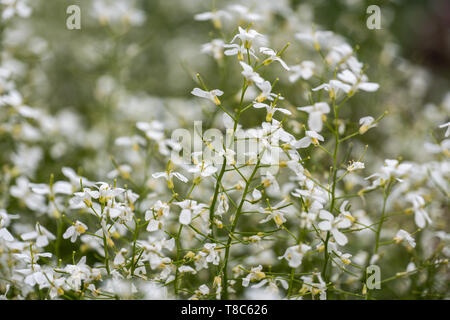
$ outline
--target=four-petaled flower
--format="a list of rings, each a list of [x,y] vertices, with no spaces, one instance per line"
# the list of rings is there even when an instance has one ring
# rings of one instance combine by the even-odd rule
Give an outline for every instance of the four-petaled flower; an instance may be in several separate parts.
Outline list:
[[[86,232],[88,228],[85,224],[77,220],[74,224],[67,229],[63,235],[63,238],[66,239],[71,238],[71,242],[73,243],[76,241],[77,237]]]
[[[313,105],[302,107],[298,107],[297,109],[301,111],[307,112],[309,114],[308,123],[309,129],[313,131],[319,132],[321,131],[323,126],[323,121],[327,120],[325,114],[327,114],[330,112],[330,108],[328,104],[324,102],[318,102]]]
[[[289,262],[289,266],[292,268],[296,268],[301,265],[304,254],[308,252],[311,248],[311,247],[307,245],[302,243],[302,244],[294,246],[288,247],[284,254],[284,255],[279,257],[279,259],[285,259]]]
[[[339,245],[344,246],[348,241],[347,237],[338,229],[344,229],[350,227],[352,224],[351,220],[346,217],[342,215],[335,217],[329,212],[325,210],[321,210],[319,216],[322,221],[318,225],[319,229],[323,231],[330,231],[336,241]]]
[[[204,204],[199,204],[194,200],[183,200],[185,201],[178,202],[174,202],[174,204],[179,206],[182,210],[179,217],[179,222],[184,225],[187,225],[191,223],[193,216],[195,216],[201,213],[205,210],[206,205]]]

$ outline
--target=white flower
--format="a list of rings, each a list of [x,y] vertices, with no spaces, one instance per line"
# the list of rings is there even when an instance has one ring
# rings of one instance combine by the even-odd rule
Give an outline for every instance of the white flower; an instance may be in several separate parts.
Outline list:
[[[167,217],[169,214],[170,208],[168,204],[159,200],[152,206],[151,210],[147,210],[145,213],[145,220],[149,222],[146,229],[147,231],[151,232],[159,230],[162,226],[162,223],[161,218],[163,217]]]
[[[305,244],[299,244],[301,245],[292,246],[288,248],[287,249],[284,254],[284,255],[279,257],[279,259],[285,259],[289,262],[289,266],[292,268],[296,268],[301,265],[304,254],[309,251],[311,247]]]
[[[220,261],[219,251],[217,250],[216,249],[217,244],[215,243],[205,243],[204,246],[203,252],[206,253],[207,253],[206,258],[205,257],[207,263],[211,263],[214,265],[218,265]]]
[[[349,202],[350,201],[347,200],[343,201],[339,209],[340,215],[346,218],[352,223],[354,223],[356,220],[348,210],[346,209]]]
[[[244,62],[240,61],[240,63],[243,69],[242,74],[246,79],[249,82],[253,82],[257,84],[263,83],[264,81],[264,79],[256,72],[255,72],[251,66]]]
[[[226,163],[230,165],[232,165],[236,164],[236,162],[235,157],[236,153],[234,150],[227,148],[226,149],[219,151],[217,154],[219,161],[216,161],[215,165],[221,165],[223,160],[223,157],[225,157]]]
[[[199,160],[198,158],[201,153],[201,151],[199,155],[199,153],[193,153],[192,156],[194,164],[194,166],[193,166],[188,170],[190,173],[199,174],[203,177],[207,177],[211,176],[215,173],[216,173],[218,169],[211,163],[209,161],[203,160]]]
[[[182,210],[179,217],[179,222],[184,225],[187,225],[191,223],[193,216],[195,217],[197,215],[204,211],[206,206],[205,204],[197,204],[197,202],[193,200],[183,200],[185,201],[178,202],[174,202],[174,204],[179,206]]]
[[[415,264],[413,263],[415,262],[411,262],[407,265],[406,272],[410,273],[408,272],[415,272],[413,271],[417,270],[417,268]]]
[[[73,225],[69,227],[63,235],[63,238],[66,239],[71,238],[71,242],[73,243],[76,241],[77,237],[84,233],[85,233],[88,228],[85,224],[77,220]]]
[[[112,200],[119,195],[125,192],[126,191],[122,188],[115,188],[104,182],[99,182],[97,183],[101,185],[98,188],[99,202],[103,204],[109,202],[107,201]]]
[[[90,181],[86,178],[78,175],[72,168],[67,167],[63,167],[61,170],[64,176],[69,179],[73,189],[76,190],[80,187],[80,181],[82,181],[83,186],[85,186],[89,187],[94,186],[94,183]]]
[[[259,210],[260,212],[268,215],[265,219],[261,220],[260,223],[264,223],[269,221],[269,220],[273,219],[277,226],[278,227],[280,227],[284,222],[285,224],[286,220],[284,216],[287,213],[282,209],[290,205],[285,201],[287,200],[283,200],[276,205],[272,207],[270,206],[266,208],[262,209],[261,207]]]
[[[116,267],[120,267],[124,265],[126,261],[125,254],[127,254],[128,250],[125,248],[123,248],[119,250],[119,251],[116,255],[113,261],[114,266]]]
[[[214,265],[218,265],[220,261],[220,255],[219,257],[220,250],[216,250],[216,248],[217,244],[213,243],[206,243],[201,251],[200,250],[196,256],[194,256],[195,266],[196,270],[199,271],[203,269],[207,269],[208,267],[208,263],[212,263]]]
[[[330,245],[328,248],[328,250],[336,255],[339,259],[338,261],[332,260],[333,262],[342,267],[351,263],[351,259],[352,255],[348,253],[343,253],[336,249],[336,247],[335,243],[333,248],[333,243],[329,243]]]
[[[264,272],[262,272],[263,267],[261,266],[263,265],[259,265],[258,267],[251,268],[250,272],[249,273],[246,277],[242,279],[242,286],[247,287],[248,287],[249,283],[253,281],[258,281],[264,279],[266,276]]]
[[[252,201],[254,201],[254,202],[258,201],[262,198],[262,194],[258,189],[254,189],[252,193]]]
[[[330,108],[328,104],[324,102],[318,102],[313,105],[302,107],[298,107],[297,109],[308,113],[309,114],[308,123],[309,129],[313,131],[319,132],[321,131],[323,126],[323,122],[326,118],[325,114],[327,114],[330,112]]]
[[[74,197],[70,199],[69,203],[70,202],[71,206],[75,206],[77,207],[80,205],[86,205],[84,206],[89,207],[93,206],[92,198],[97,199],[100,197],[100,192],[95,190],[92,190],[88,188],[83,188],[83,192],[76,192],[74,193]]]
[[[264,108],[267,110],[266,121],[271,123],[273,115],[276,111],[278,111],[284,114],[291,115],[292,113],[288,110],[281,108],[276,108],[274,104],[272,102],[270,105],[263,103],[257,103],[259,102],[253,104],[254,109],[255,108]]]
[[[348,241],[347,237],[343,233],[338,230],[341,229],[347,228],[351,226],[351,221],[344,216],[340,214],[338,217],[334,217],[331,213],[325,210],[321,210],[319,216],[323,220],[318,225],[319,229],[323,231],[330,231],[336,241],[339,245],[344,246]]]
[[[244,45],[242,44],[225,44],[224,47],[227,50],[224,50],[224,54],[228,56],[232,56],[237,55],[238,60],[242,61],[243,59],[244,61],[244,54],[249,55],[254,58],[257,59],[259,58],[255,55],[255,50],[252,48],[246,49]]]
[[[413,249],[416,245],[414,238],[406,231],[402,229],[400,229],[397,233],[394,238],[395,243],[399,243],[405,240]]]
[[[412,209],[415,215],[415,222],[418,228],[423,228],[425,227],[427,223],[431,225],[432,221],[427,213],[424,208],[425,204],[425,201],[422,196],[419,195],[414,193],[409,193],[411,194],[407,194],[406,199],[412,203],[413,207]]]
[[[364,163],[358,161],[354,161],[349,165],[347,167],[347,171],[350,172],[361,169],[364,169],[365,167]]]
[[[242,20],[250,22],[258,21],[262,19],[261,15],[256,13],[252,13],[249,8],[243,5],[239,4],[232,4],[234,5],[229,5],[227,8],[228,10],[237,13],[239,16],[239,20]]]
[[[337,95],[341,90],[345,92],[345,93],[349,93],[351,91],[352,87],[349,85],[339,80],[330,80],[329,83],[325,83],[317,87],[312,89],[312,91],[317,91],[323,89],[328,92],[331,99],[335,99]]]
[[[169,168],[169,171],[153,173],[152,176],[153,178],[157,179],[161,178],[165,178],[167,180],[168,186],[171,190],[174,186],[173,181],[173,177],[175,177],[179,180],[185,183],[189,181],[188,180],[186,177],[179,173],[172,171]]]
[[[46,210],[45,197],[42,195],[31,192],[29,180],[25,176],[21,176],[16,179],[16,184],[10,187],[10,192],[12,196],[24,202],[29,209],[34,211],[43,212]]]
[[[0,239],[2,239],[6,241],[13,241],[14,239],[10,232],[8,231],[6,227],[9,225],[11,217],[4,209],[0,209]]]
[[[218,29],[222,27],[222,19],[230,19],[231,15],[227,12],[223,10],[213,10],[215,11],[201,13],[194,15],[194,19],[198,21],[204,21],[211,20],[216,28],[218,28]]]
[[[264,187],[266,192],[270,194],[279,194],[280,190],[280,187],[276,179],[276,177],[269,172],[268,172],[263,176],[261,178],[261,182]],[[267,163],[268,164],[272,162],[270,161],[264,161],[266,162],[260,161],[263,163]]]
[[[295,82],[300,78],[307,80],[311,78],[313,76],[315,67],[315,63],[311,61],[306,60],[297,65],[291,66],[290,69],[291,73],[289,76],[289,81],[293,83],[294,82]]]
[[[326,59],[330,65],[334,66],[337,65],[342,68],[348,68],[356,74],[360,74],[362,69],[363,65],[362,63],[358,61],[354,54],[353,48],[347,43],[342,43],[332,47],[329,53],[327,54]]]
[[[229,208],[229,205],[227,196],[225,194],[221,194],[219,197],[218,207],[217,208],[215,214],[219,215],[223,215],[224,213],[228,212]]]
[[[310,200],[309,210],[310,212],[319,213],[319,210],[323,208],[325,203],[327,203],[328,199],[328,192],[321,188],[315,185],[311,180],[307,180],[305,184],[306,189],[295,189],[292,193],[293,196]]]
[[[300,223],[300,227],[302,228],[311,229],[313,224],[317,219],[317,214],[312,212],[302,212],[300,215],[301,220]]]
[[[360,134],[364,134],[366,132],[371,128],[378,126],[376,125],[378,124],[374,123],[375,119],[373,117],[369,116],[365,117],[364,117],[359,120],[360,127],[359,132]]]
[[[6,241],[10,241],[10,242],[14,240],[14,238],[10,232],[5,228],[0,228],[0,239],[2,239]]]
[[[38,193],[36,194],[46,195],[51,193],[51,191],[55,194],[62,194],[71,195],[72,193],[72,186],[69,182],[63,181],[56,181],[52,186],[52,190],[50,190],[50,186],[45,184],[39,184],[29,183],[29,186],[33,192]]]
[[[271,101],[273,101],[275,96],[276,98],[277,96],[277,95],[271,92],[272,90],[272,86],[269,81],[264,81],[260,83],[255,83],[257,87],[261,90],[261,92],[256,99],[257,102],[262,102],[267,99]],[[278,97],[278,99],[282,101],[283,97],[279,96]]]
[[[232,44],[236,39],[240,39],[245,48],[247,49],[251,48],[253,43],[254,43],[255,41],[256,45],[261,45],[266,44],[267,40],[265,36],[252,29],[250,29],[246,30],[239,26],[238,29],[239,33],[235,35],[231,41]]]
[[[91,276],[92,272],[91,268],[86,264],[86,258],[87,257],[83,256],[76,265],[66,265],[64,269],[64,271],[68,273],[69,277],[67,278],[67,282],[70,287],[74,290],[79,290],[83,281],[87,281]]]
[[[219,60],[223,58],[224,51],[224,47],[225,43],[222,39],[214,39],[210,42],[206,43],[202,45],[201,50],[202,53],[212,54],[214,58],[214,59]]]
[[[352,85],[352,89],[351,92],[346,92],[350,95],[357,91],[359,89],[368,92],[374,92],[378,90],[379,86],[379,84],[371,82],[368,82],[368,79],[366,75],[361,75],[358,77],[352,72],[350,70],[346,69],[337,75],[338,79]]]
[[[319,295],[320,300],[325,300],[326,298],[326,288],[327,290],[326,284],[322,279],[320,273],[316,273],[313,275],[317,277],[318,281],[319,282],[314,282],[313,277],[313,276],[302,276],[301,279],[303,280],[303,284],[300,293],[303,294],[310,292],[313,297],[317,295]]]
[[[280,284],[286,291],[290,287],[287,281],[280,277],[276,277],[274,278],[264,279],[258,283],[251,286],[251,289],[245,292],[247,299],[252,300],[278,300],[282,299],[279,288]],[[259,289],[266,285],[268,285],[263,289]]]
[[[145,133],[148,139],[158,141],[162,139],[163,139],[164,135],[163,131],[164,129],[164,124],[156,120],[149,123],[150,122],[137,122],[136,125],[137,128]]]
[[[295,143],[294,146],[296,149],[301,148],[307,148],[311,143],[315,145],[315,146],[319,145],[319,141],[324,141],[324,139],[321,135],[314,131],[306,131],[305,133],[305,137],[304,137]]]
[[[127,136],[123,136],[116,138],[115,142],[115,145],[122,147],[131,147],[135,150],[139,150],[140,145],[141,146],[145,146],[146,145],[146,141],[142,136],[136,135],[134,135],[129,137]]]
[[[280,58],[277,52],[276,52],[272,49],[265,47],[261,47],[260,50],[260,52],[264,54],[270,56],[263,61],[264,65],[267,65],[274,61],[277,61],[283,66],[284,70],[285,68],[288,72],[290,69],[286,63]]]
[[[115,169],[106,174],[109,179],[113,179],[119,177],[119,176],[125,179],[129,179],[131,174],[132,168],[130,165],[124,164],[122,165],[120,165]]]
[[[204,284],[199,287],[199,289],[195,292],[198,293],[200,295],[208,295],[210,293],[210,289]]]
[[[158,201],[152,206],[152,210],[151,211],[155,213],[158,217],[165,216],[166,218],[169,214],[170,208],[168,204],[160,200],[156,200]],[[146,216],[146,220],[148,220],[147,217],[147,213]]]
[[[332,43],[332,38],[334,35],[332,31],[323,31],[311,29],[309,32],[298,33],[294,36],[298,39],[313,46],[315,50],[320,50],[322,46],[327,45]]]
[[[179,267],[178,270],[181,273],[187,273],[189,272],[195,274],[198,272],[193,268],[189,266],[183,265]]]
[[[118,23],[129,24],[133,25],[138,26],[142,25],[146,20],[146,16],[144,12],[140,10],[135,8],[133,4],[134,1],[122,0],[109,1],[101,0],[97,0],[93,2],[93,8],[92,12],[93,16],[97,18],[102,24],[113,23]]]
[[[216,104],[216,105],[220,105],[221,103],[218,97],[223,95],[223,91],[216,89],[210,91],[206,91],[199,88],[195,88],[191,91],[191,95],[192,94],[195,96],[207,99]]]
[[[411,171],[412,167],[412,163],[401,163],[397,160],[390,159],[386,159],[384,165],[380,170],[380,172],[374,174],[364,179],[372,179],[370,178],[376,177],[377,179],[373,181],[372,185],[368,188],[370,189],[374,188],[385,183],[385,182],[391,180],[389,179],[394,178],[401,183],[403,181],[399,178],[407,175]]]
[[[35,231],[31,231],[26,233],[23,233],[21,236],[22,240],[26,241],[36,239],[36,246],[42,248],[48,245],[49,244],[49,240],[55,240],[56,238],[53,234],[46,229],[46,228],[39,224],[36,224],[35,229]]]

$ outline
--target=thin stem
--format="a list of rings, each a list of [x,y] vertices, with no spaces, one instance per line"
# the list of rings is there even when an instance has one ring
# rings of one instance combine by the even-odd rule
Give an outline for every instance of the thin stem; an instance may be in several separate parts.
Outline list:
[[[212,202],[210,208],[209,216],[211,227],[211,237],[214,237],[214,232],[213,228],[214,220],[214,215],[215,205],[217,201],[218,196],[222,178],[225,172],[226,164],[226,159],[227,158],[223,157],[223,162],[222,167],[216,182],[215,190]]]
[[[233,234],[237,225],[239,217],[240,217],[243,205],[251,182],[259,167],[260,159],[258,159],[254,169],[246,183],[242,197],[238,207],[236,211],[231,230],[229,233],[226,247],[225,252],[224,262],[222,268],[223,275],[223,279],[222,283],[223,285],[221,295],[224,300],[228,300],[228,277],[227,270]]]

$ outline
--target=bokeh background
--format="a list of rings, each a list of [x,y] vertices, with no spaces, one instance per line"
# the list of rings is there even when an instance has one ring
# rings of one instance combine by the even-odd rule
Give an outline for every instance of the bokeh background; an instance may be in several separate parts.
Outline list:
[[[236,2],[224,1],[174,0],[124,1],[126,10],[119,11],[121,1],[68,0],[48,1],[32,1],[33,14],[27,19],[14,19],[2,33],[2,59],[15,64],[15,78],[26,100],[42,106],[51,114],[57,114],[75,130],[67,135],[79,136],[79,144],[67,148],[56,158],[46,155],[46,162],[51,169],[65,165],[82,167],[91,174],[99,173],[95,163],[96,143],[106,144],[112,149],[114,139],[123,133],[127,124],[131,127],[136,119],[148,120],[171,116],[175,127],[183,120],[198,116],[198,108],[189,109],[180,101],[191,99],[190,91],[195,85],[195,73],[199,71],[211,87],[219,87],[227,93],[240,87],[239,72],[222,74],[213,58],[200,53],[200,47],[214,36],[211,23],[193,20],[195,14],[228,5]],[[264,13],[264,19],[257,24],[260,31],[271,35],[274,46],[280,48],[288,41],[293,43],[285,55],[288,63],[293,64],[308,57],[308,52],[292,39],[293,33],[302,31],[301,26],[313,23],[346,37],[353,46],[359,45],[359,56],[368,66],[369,78],[382,84],[380,90],[368,99],[366,95],[354,98],[349,116],[354,119],[369,114],[379,114],[386,110],[391,113],[377,134],[364,136],[364,143],[384,142],[377,151],[389,156],[400,154],[407,158],[416,149],[414,137],[405,134],[405,130],[421,138],[427,129],[421,126],[423,109],[429,109],[426,115],[432,117],[433,107],[442,103],[449,87],[450,67],[450,13],[448,0],[373,1],[353,0],[329,1],[293,1],[281,0],[274,4],[269,1],[243,1],[248,6]],[[368,30],[366,26],[366,8],[373,3],[379,5],[382,11],[382,30]],[[80,5],[82,17],[82,29],[69,31],[65,25],[67,7],[72,4]],[[283,87],[283,93],[294,107],[305,103],[299,84]],[[75,129],[78,125],[93,134],[88,138]],[[37,173],[39,178],[48,177],[50,172],[44,168]],[[242,119],[250,126],[263,118],[262,112],[261,119]],[[227,29],[227,38],[231,40],[233,29]],[[124,122],[123,114],[115,109],[128,110]],[[290,8],[289,19],[297,21],[293,23],[287,19],[286,8]],[[108,135],[98,134],[103,128],[107,129]],[[397,139],[408,136],[401,144]],[[287,83],[286,77],[280,82]]]

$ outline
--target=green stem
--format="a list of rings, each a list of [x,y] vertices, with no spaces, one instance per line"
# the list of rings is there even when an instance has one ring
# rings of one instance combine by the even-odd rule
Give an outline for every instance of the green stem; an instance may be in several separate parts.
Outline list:
[[[213,228],[214,222],[214,213],[215,207],[217,200],[221,183],[222,178],[225,172],[226,164],[226,159],[227,158],[223,157],[223,164],[216,183],[215,190],[212,202],[210,207],[210,211],[209,215],[211,227],[211,237],[214,237],[214,232]]]
[[[379,247],[380,243],[380,239],[381,231],[385,216],[385,212],[387,200],[389,196],[391,183],[389,183],[387,187],[383,189],[383,202],[382,213],[381,217],[376,234],[376,241],[374,254],[377,254],[378,252]]]
[[[180,258],[181,246],[180,241],[180,237],[183,227],[183,226],[181,223],[176,238],[176,259],[178,262]],[[178,292],[178,287],[179,271],[178,266],[177,264],[176,269],[174,284],[174,288],[175,296],[177,296]]]
[[[233,234],[236,228],[239,217],[241,213],[242,208],[251,182],[258,169],[260,162],[259,158],[254,169],[246,183],[242,197],[238,207],[236,211],[231,230],[228,235],[227,245],[225,251],[224,263],[222,269],[223,274],[222,289],[221,296],[223,300],[228,300],[228,279],[227,270]]]
[[[335,137],[335,146],[333,154],[333,182],[332,186],[331,195],[330,214],[331,212],[333,214],[336,198],[335,194],[337,181],[337,156],[340,140],[339,142],[338,119],[338,108],[333,99],[333,105],[335,125],[334,135]],[[329,259],[328,248],[328,242],[330,238],[330,233],[328,230],[324,245],[325,246],[324,253],[324,263],[322,271],[322,276],[325,282],[329,281],[328,280],[327,275],[327,268]]]

